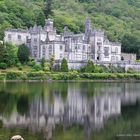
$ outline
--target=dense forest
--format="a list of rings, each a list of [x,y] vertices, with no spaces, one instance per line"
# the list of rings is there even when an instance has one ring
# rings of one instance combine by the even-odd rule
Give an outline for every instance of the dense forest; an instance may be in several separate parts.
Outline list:
[[[0,40],[2,40],[4,36],[3,32],[7,27],[20,28],[26,28],[32,26],[36,23],[43,26],[46,18],[53,18],[58,33],[62,32],[64,25],[68,25],[70,30],[76,33],[83,32],[85,19],[86,17],[90,17],[92,21],[93,28],[100,28],[105,30],[107,35],[111,41],[120,41],[122,44],[122,51],[124,52],[137,53],[138,59],[140,56],[140,0],[9,0],[0,0]]]

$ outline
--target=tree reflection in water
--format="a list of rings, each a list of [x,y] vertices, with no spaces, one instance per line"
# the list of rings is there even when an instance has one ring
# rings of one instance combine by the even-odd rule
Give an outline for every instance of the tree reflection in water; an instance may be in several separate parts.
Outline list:
[[[83,139],[87,140],[96,136],[97,139],[97,135],[92,133],[101,130],[103,131],[103,128],[109,125],[107,123],[109,118],[116,116],[120,116],[122,111],[123,118],[126,114],[131,117],[131,113],[133,112],[134,108],[131,109],[130,105],[132,106],[138,103],[140,96],[139,92],[140,88],[139,83],[131,84],[133,83],[58,83],[36,84],[38,83],[30,84],[26,84],[26,86],[23,83],[23,87],[20,84],[21,90],[24,87],[26,87],[26,94],[24,94],[23,89],[21,96],[19,93],[22,92],[18,88],[18,94],[13,94],[14,92],[16,93],[16,84],[15,87],[12,84],[12,93],[6,88],[4,91],[0,91],[0,104],[1,114],[0,118],[4,126],[9,128],[13,127],[17,127],[21,126],[27,128],[33,132],[43,132],[46,139],[50,139],[54,137],[58,140],[60,135],[69,135],[67,131],[75,137],[74,139]],[[132,111],[129,115],[129,110],[130,108]],[[59,130],[60,133],[55,132]],[[111,134],[115,136],[114,132]],[[16,105],[16,110],[14,109]],[[61,128],[60,130],[57,128]],[[9,86],[7,83],[8,88]],[[81,126],[83,127],[76,127]]]

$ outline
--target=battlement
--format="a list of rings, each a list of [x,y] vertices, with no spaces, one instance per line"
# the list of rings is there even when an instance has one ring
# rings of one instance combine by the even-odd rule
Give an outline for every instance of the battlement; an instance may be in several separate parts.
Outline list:
[[[5,31],[14,32],[24,33],[28,33],[30,31],[28,29],[24,29],[18,28],[19,29],[8,28],[10,29],[6,29]]]

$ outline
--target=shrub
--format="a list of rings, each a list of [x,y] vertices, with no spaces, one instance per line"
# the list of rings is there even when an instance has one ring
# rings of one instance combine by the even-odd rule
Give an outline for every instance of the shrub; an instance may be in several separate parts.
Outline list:
[[[128,68],[127,73],[134,73],[135,72],[133,68]]]
[[[21,66],[17,68],[19,69],[17,70],[22,70],[22,66]]]
[[[7,72],[6,77],[7,80],[14,80],[21,79],[23,73],[19,72]]]
[[[26,73],[23,73],[20,77],[21,80],[27,80],[28,78]]]
[[[17,63],[16,65],[17,67],[21,67],[23,65],[21,63]]]
[[[88,62],[86,66],[85,67],[85,72],[94,72],[95,70],[95,66],[93,62],[94,61],[88,60]]]
[[[0,63],[0,69],[6,69],[7,68],[7,64],[5,63]]]
[[[27,73],[27,75],[28,79],[33,80],[45,80],[46,79],[45,74],[44,72],[31,72]]]
[[[61,71],[64,72],[68,72],[68,66],[67,61],[64,57],[61,62]]]
[[[0,75],[0,80],[4,80],[6,76],[7,75],[3,73],[1,74]]]
[[[29,66],[34,67],[36,64],[36,62],[34,61],[30,61],[26,64]]]
[[[33,66],[33,68],[35,71],[39,71],[42,70],[41,65],[39,64],[37,64]]]

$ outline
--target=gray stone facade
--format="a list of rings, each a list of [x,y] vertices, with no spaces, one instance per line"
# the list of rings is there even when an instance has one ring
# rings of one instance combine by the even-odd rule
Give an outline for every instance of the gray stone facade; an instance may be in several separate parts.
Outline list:
[[[91,22],[89,18],[87,18],[85,24],[85,32],[80,34],[74,34],[73,32],[69,32],[68,28],[66,25],[64,28],[64,32],[61,34],[57,34],[56,29],[53,25],[53,20],[51,19],[47,19],[44,27],[39,26],[35,25],[29,29],[24,30],[22,29],[7,29],[5,32],[5,42],[10,42],[18,45],[22,44],[26,44],[30,49],[31,53],[31,55],[36,61],[40,61],[43,57],[47,60],[49,60],[52,55],[55,57],[56,62],[60,62],[63,58],[66,58],[68,62],[70,68],[77,68],[84,64],[90,59],[94,61],[107,62],[116,62],[121,61],[121,44],[119,43],[114,42],[110,42],[105,35],[105,32],[102,30],[92,29],[91,24]]]

